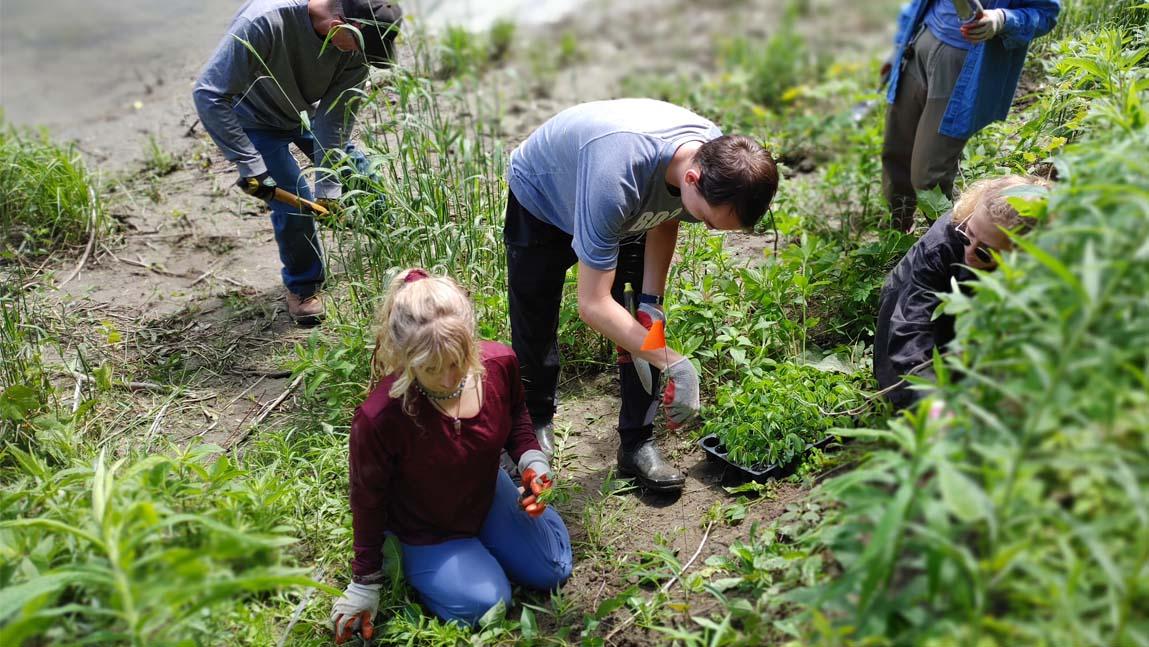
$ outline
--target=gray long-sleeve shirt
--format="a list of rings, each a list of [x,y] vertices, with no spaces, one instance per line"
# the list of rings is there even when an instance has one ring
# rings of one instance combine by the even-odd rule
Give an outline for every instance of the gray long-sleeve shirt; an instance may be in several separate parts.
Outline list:
[[[235,162],[241,175],[248,178],[268,170],[261,156],[245,133],[243,128],[297,131],[305,126],[300,114],[306,112],[317,143],[315,154],[317,164],[327,150],[341,148],[352,128],[357,100],[348,102],[358,93],[353,89],[367,78],[369,68],[360,52],[341,52],[315,31],[308,13],[307,0],[249,0],[237,13],[224,37],[199,76],[193,91],[194,102],[202,124],[228,160]],[[338,197],[341,188],[335,178],[321,177],[317,183],[316,196],[322,198]]]

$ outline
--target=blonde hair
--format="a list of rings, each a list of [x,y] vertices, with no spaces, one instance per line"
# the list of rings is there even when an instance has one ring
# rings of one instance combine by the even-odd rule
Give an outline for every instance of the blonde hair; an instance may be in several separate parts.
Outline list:
[[[469,299],[461,287],[449,277],[431,275],[418,267],[399,272],[392,280],[385,299],[375,314],[375,348],[371,363],[372,385],[376,384],[385,376],[393,375],[397,378],[388,391],[391,397],[404,397],[404,408],[410,416],[408,392],[415,383],[414,368],[437,371],[447,366],[457,365],[475,374],[481,374],[482,370],[473,309]]]
[[[958,225],[969,219],[979,205],[983,206],[992,225],[1013,231],[1027,231],[1035,224],[1033,219],[1021,216],[1007,200],[1003,194],[1007,189],[1018,186],[1036,186],[1049,187],[1048,181],[1034,176],[1007,175],[1002,177],[979,180],[970,186],[963,192],[953,208],[953,222]]]

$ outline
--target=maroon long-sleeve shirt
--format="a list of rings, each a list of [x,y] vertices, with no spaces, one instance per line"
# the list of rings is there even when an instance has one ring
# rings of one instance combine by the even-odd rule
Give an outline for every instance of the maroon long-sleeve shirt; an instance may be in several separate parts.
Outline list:
[[[517,358],[509,347],[493,342],[480,342],[480,356],[484,367],[482,408],[475,417],[463,420],[458,434],[452,421],[422,395],[413,396],[413,417],[403,412],[403,401],[388,394],[395,377],[382,380],[355,413],[350,434],[350,503],[353,517],[354,545],[353,575],[357,581],[380,572],[385,531],[393,532],[404,544],[423,545],[477,535],[492,503],[501,451],[505,448],[516,462],[525,450],[540,449],[525,404]]]

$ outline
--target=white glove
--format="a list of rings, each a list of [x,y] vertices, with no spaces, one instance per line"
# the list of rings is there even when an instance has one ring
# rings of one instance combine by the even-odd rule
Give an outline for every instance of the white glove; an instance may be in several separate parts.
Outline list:
[[[334,629],[336,645],[351,639],[354,632],[358,629],[366,640],[373,636],[372,620],[378,609],[381,584],[372,584],[368,585],[352,582],[347,587],[342,596],[334,602],[330,617]]]
[[[991,9],[982,11],[979,17],[961,27],[964,38],[973,43],[988,41],[1003,31],[1005,23],[1005,12],[1001,9]]]
[[[667,367],[668,383],[663,396],[663,402],[671,428],[678,427],[690,421],[699,413],[700,405],[700,393],[699,376],[689,358],[684,357]]]

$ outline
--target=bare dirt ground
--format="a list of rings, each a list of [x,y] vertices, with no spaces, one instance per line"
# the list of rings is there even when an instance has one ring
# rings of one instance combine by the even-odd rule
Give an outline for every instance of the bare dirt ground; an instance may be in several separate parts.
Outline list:
[[[234,172],[195,123],[188,83],[195,71],[187,68],[159,88],[146,109],[109,118],[80,142],[86,154],[115,185],[108,209],[118,223],[116,235],[101,239],[77,278],[63,286],[55,285],[77,265],[74,256],[50,265],[48,297],[65,316],[76,340],[107,337],[112,329],[123,339],[113,350],[102,351],[131,380],[183,387],[177,400],[148,388],[127,394],[139,407],[165,407],[152,425],[135,430],[140,434],[163,434],[179,442],[198,437],[227,447],[243,440],[253,421],[276,405],[276,415],[289,415],[294,405],[289,380],[281,365],[283,354],[310,333],[294,326],[285,315],[276,246],[263,206],[233,189]],[[689,478],[683,495],[669,499],[624,491],[612,479],[616,446],[617,391],[612,371],[584,379],[565,390],[557,422],[569,428],[561,473],[575,484],[570,500],[559,505],[571,529],[579,558],[568,590],[586,610],[631,584],[617,568],[618,560],[635,560],[637,552],[667,545],[684,563],[702,544],[707,510],[730,498],[721,486],[723,475],[683,433],[660,437],[660,444]],[[622,80],[633,74],[667,74],[711,69],[716,40],[736,34],[764,37],[777,22],[778,0],[729,0],[707,4],[645,1],[607,10],[586,10],[560,24],[517,37],[521,40],[555,43],[567,31],[578,36],[580,56],[574,64],[545,78],[531,78],[529,47],[520,47],[510,65],[490,75],[509,96],[503,127],[512,145],[555,112],[576,102],[619,96]],[[812,17],[801,24],[814,44],[830,49],[872,50],[888,28],[866,12],[835,11],[829,2],[815,2]],[[156,136],[162,147],[180,162],[174,173],[152,178],[144,165],[146,135]],[[750,521],[773,518],[803,492],[794,486],[780,485],[771,500],[754,507]],[[698,564],[745,534],[744,527],[715,524],[698,557]],[[741,258],[760,259],[771,237],[730,237]],[[620,636],[621,644],[655,644],[658,638],[632,628]]]

